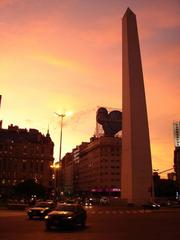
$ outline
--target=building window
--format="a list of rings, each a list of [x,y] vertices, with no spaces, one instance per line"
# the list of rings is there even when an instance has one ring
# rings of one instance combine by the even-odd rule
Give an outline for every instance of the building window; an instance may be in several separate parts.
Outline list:
[[[27,163],[23,162],[23,171],[26,171],[26,164]]]
[[[31,162],[30,167],[32,170],[33,168],[33,162]]]
[[[40,171],[43,172],[43,164],[41,163],[40,167]]]

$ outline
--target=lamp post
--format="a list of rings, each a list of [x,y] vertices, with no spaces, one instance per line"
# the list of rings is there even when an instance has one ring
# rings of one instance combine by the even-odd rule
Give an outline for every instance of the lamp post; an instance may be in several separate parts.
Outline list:
[[[63,118],[67,115],[65,114],[59,114],[55,112],[55,113],[60,119],[60,138],[59,153],[59,166],[61,169],[61,160],[62,144],[62,134],[63,122]],[[61,194],[62,186],[61,187],[62,182],[62,178],[60,170],[59,169],[58,180],[58,186],[60,194]]]
[[[63,122],[63,118],[67,115],[63,114],[59,114],[55,112],[55,113],[59,118],[60,116],[60,141],[59,156],[59,166],[61,163],[61,157],[62,143],[62,134]]]

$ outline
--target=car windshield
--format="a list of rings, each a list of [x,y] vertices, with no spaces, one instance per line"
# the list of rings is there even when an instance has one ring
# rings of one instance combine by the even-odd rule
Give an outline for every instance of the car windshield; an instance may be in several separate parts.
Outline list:
[[[56,210],[59,211],[70,211],[75,212],[76,211],[76,207],[73,205],[60,205],[58,206],[57,206]]]

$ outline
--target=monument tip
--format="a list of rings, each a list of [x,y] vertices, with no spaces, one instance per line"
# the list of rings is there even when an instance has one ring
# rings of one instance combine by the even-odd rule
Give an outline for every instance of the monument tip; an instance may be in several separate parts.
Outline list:
[[[135,16],[134,12],[128,7],[124,15],[124,16],[128,16],[133,15]]]

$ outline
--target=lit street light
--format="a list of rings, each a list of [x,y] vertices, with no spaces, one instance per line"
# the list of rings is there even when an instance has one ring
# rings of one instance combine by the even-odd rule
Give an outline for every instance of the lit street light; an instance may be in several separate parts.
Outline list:
[[[55,112],[55,113],[60,119],[60,140],[59,155],[59,167],[61,167],[61,160],[62,144],[62,134],[63,122],[63,118],[67,115],[65,114],[59,114]],[[62,185],[61,187],[62,182],[62,178],[60,170],[58,173],[58,189],[61,195]]]
[[[59,154],[59,168],[61,168],[61,161],[62,145],[62,135],[63,123],[63,119],[65,116],[69,116],[72,115],[72,112],[68,112],[65,114],[60,114],[56,112],[55,113],[60,119],[60,139]],[[61,183],[62,185],[62,176],[60,171],[58,171],[58,184],[59,192],[61,193],[62,188]]]

